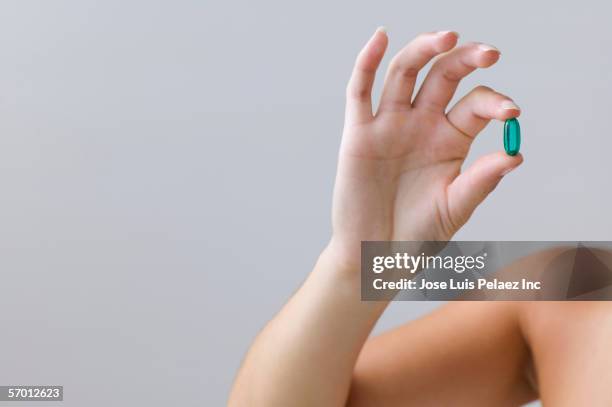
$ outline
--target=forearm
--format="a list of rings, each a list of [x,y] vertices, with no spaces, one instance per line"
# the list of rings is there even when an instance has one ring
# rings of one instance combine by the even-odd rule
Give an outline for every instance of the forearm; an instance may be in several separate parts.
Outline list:
[[[462,172],[461,167],[475,137],[491,119],[503,120],[518,116],[520,110],[509,98],[484,87],[477,88],[447,113],[446,107],[452,98],[460,79],[479,67],[489,67],[499,59],[499,51],[485,44],[469,43],[456,48],[458,34],[451,31],[422,34],[394,57],[386,78],[378,110],[374,114],[371,97],[376,71],[384,55],[389,40],[383,29],[378,29],[359,54],[347,90],[347,108],[334,197],[333,224],[335,242],[342,242],[336,249],[324,251],[311,275],[288,303],[258,336],[247,355],[232,390],[230,406],[336,406],[345,404],[357,358],[372,328],[387,304],[360,301],[359,242],[365,240],[448,240],[469,217],[474,210],[505,174],[521,163],[521,155],[509,156],[500,152],[482,158]],[[422,87],[413,99],[416,73],[438,54],[443,54],[435,62]],[[338,258],[351,259],[351,266]]]
[[[382,302],[360,302],[360,274],[354,270],[347,270],[348,265],[341,263],[327,249],[320,257],[314,269],[302,286],[279,313],[258,336],[248,353],[236,380],[230,398],[230,406],[335,406],[344,405],[347,396],[356,359],[371,330],[387,304]]]

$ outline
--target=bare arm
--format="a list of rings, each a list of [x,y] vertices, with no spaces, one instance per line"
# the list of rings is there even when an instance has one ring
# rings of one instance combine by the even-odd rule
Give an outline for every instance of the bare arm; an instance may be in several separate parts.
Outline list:
[[[354,365],[360,350],[386,304],[373,302],[361,302],[359,296],[359,280],[353,277],[357,274],[344,269],[326,252],[320,258],[312,274],[276,317],[269,323],[256,339],[245,360],[237,379],[229,405],[240,406],[337,406],[344,405],[348,392]]]
[[[532,368],[531,357],[520,326],[520,309],[518,303],[492,302],[454,302],[446,305],[425,317],[388,332],[367,342],[358,360],[351,389],[349,406],[447,406],[520,406],[537,397],[528,378]]]
[[[387,303],[360,302],[359,277],[360,242],[364,240],[448,240],[469,218],[475,209],[504,176],[523,161],[520,155],[511,157],[499,152],[482,157],[463,172],[461,166],[475,137],[492,118],[502,120],[520,115],[519,108],[507,97],[485,87],[477,87],[446,113],[446,108],[456,90],[459,80],[476,69],[491,66],[499,59],[499,52],[493,47],[478,43],[468,43],[456,47],[458,34],[448,31],[422,34],[401,50],[393,59],[386,76],[382,97],[376,114],[372,113],[371,93],[376,71],[386,50],[388,39],[384,30],[377,30],[358,56],[347,90],[346,117],[334,193],[332,238],[309,277],[285,307],[262,331],[247,354],[230,396],[230,406],[340,406],[346,403],[357,358],[367,337]],[[420,90],[413,98],[417,72],[439,54]],[[362,394],[364,398],[372,395],[357,388],[350,401],[358,404]],[[424,364],[430,351],[435,361],[436,347],[421,348]],[[431,342],[433,338],[425,337],[419,341]],[[361,361],[361,367],[375,366]],[[430,334],[435,335],[436,328],[430,328]]]

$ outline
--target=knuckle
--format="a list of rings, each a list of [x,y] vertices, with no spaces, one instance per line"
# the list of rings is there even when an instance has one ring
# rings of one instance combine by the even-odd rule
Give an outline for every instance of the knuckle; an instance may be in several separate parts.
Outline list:
[[[401,70],[401,75],[405,78],[409,79],[413,79],[417,77],[419,70],[419,69],[413,66],[406,66]]]
[[[393,58],[389,66],[389,72],[391,75],[405,77],[403,78],[411,79],[415,78],[418,74],[419,70],[417,67],[413,66],[402,61],[401,54],[399,54]]]
[[[359,87],[353,86],[350,82],[346,88],[346,98],[350,100],[365,101],[370,98],[370,90],[364,87]]]
[[[456,84],[462,79],[462,75],[455,70],[449,67],[442,67],[444,68],[440,68],[441,75],[447,83]]]

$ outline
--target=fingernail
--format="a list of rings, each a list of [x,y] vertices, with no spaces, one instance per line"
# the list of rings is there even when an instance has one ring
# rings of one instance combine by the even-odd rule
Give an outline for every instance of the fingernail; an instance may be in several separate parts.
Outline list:
[[[450,33],[451,33],[458,38],[459,37],[459,33],[455,31],[452,31],[449,30],[445,31],[438,31],[437,34],[439,36],[444,36]]]
[[[503,177],[515,169],[517,167],[511,167],[513,168],[506,169],[501,175],[501,177]]]
[[[376,32],[380,32],[386,34],[387,32],[387,30],[385,26],[379,26],[376,30]]]
[[[491,45],[485,44],[479,44],[478,47],[480,50],[484,52],[493,51],[497,52],[501,54],[501,52],[495,47]]]
[[[506,100],[501,103],[501,107],[505,110],[521,110],[519,106],[514,103],[514,102],[510,100]]]

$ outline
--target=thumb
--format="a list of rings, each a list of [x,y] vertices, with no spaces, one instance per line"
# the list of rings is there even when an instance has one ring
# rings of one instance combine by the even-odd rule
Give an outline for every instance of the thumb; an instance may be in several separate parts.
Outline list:
[[[447,193],[449,216],[454,226],[458,228],[466,223],[478,205],[492,192],[503,177],[522,163],[523,159],[522,155],[510,156],[502,152],[497,152],[482,157],[472,164],[469,168],[458,175],[452,183],[448,186]]]

